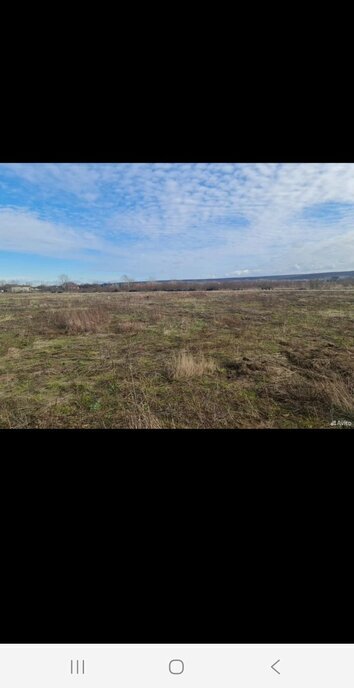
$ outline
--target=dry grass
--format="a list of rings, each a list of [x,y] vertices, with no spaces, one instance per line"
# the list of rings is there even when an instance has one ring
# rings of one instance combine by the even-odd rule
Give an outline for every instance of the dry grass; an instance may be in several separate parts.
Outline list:
[[[345,414],[352,414],[354,418],[354,389],[350,389],[347,383],[337,377],[335,380],[329,380],[323,383],[324,390],[330,400],[332,407],[337,408]]]
[[[182,351],[173,358],[171,367],[172,371],[172,377],[177,380],[189,378],[202,377],[207,374],[217,372],[217,364],[212,360],[207,358],[202,354],[194,355],[188,352]]]
[[[125,321],[119,323],[114,327],[114,331],[118,333],[130,333],[134,334],[139,332],[146,328],[145,327],[144,323],[131,321]]]
[[[273,289],[270,293],[254,289],[241,292],[224,291],[199,293],[36,294],[32,295],[0,294],[0,428],[323,428],[354,427],[354,350],[353,341],[354,289],[298,292]]]
[[[292,414],[298,414],[299,416],[318,417],[326,413],[328,418],[341,416],[354,423],[354,406],[353,385],[347,382],[335,374],[332,379],[321,379],[319,380],[314,377],[304,377],[304,375],[295,374],[295,379],[286,380],[275,386],[273,393],[273,398],[281,402],[284,408],[291,410]]]
[[[53,312],[50,317],[50,324],[57,330],[72,335],[83,333],[95,333],[99,331],[104,327],[108,325],[110,318],[109,312],[101,306],[99,307],[93,307],[85,309],[73,309],[65,311]]]
[[[163,427],[161,423],[157,417],[150,410],[146,410],[142,409],[142,410],[131,413],[128,424],[128,429],[160,429]]]

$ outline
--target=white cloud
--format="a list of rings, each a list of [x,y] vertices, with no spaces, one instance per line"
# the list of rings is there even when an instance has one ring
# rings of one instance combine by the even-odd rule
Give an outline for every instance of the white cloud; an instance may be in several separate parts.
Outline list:
[[[0,211],[0,249],[54,255],[79,254],[90,248],[99,251],[103,259],[114,261],[118,255],[137,270],[158,273],[158,267],[165,261],[166,270],[180,264],[180,269],[207,274],[258,274],[329,269],[322,266],[334,265],[336,269],[354,269],[354,164],[341,163],[279,164],[195,163],[119,164],[1,164],[0,169],[4,179],[19,179],[37,190],[61,201],[65,196],[73,199],[66,220],[51,219],[49,208],[37,213],[24,209],[5,207]],[[306,209],[320,209],[325,204],[340,204],[338,214],[331,217],[306,215]],[[130,240],[129,250],[123,243]]]
[[[74,253],[86,250],[101,250],[105,246],[103,240],[91,233],[81,231],[62,225],[58,225],[41,219],[32,213],[15,209],[0,209],[0,250],[34,254],[48,256],[62,256],[69,257]]]
[[[101,191],[102,185],[112,179],[112,169],[110,165],[90,165],[83,163],[73,164],[69,163],[0,163],[0,169],[4,170],[22,180],[31,184],[38,186],[45,192],[55,194],[59,192],[64,192],[72,195],[83,201],[90,203],[98,199]]]

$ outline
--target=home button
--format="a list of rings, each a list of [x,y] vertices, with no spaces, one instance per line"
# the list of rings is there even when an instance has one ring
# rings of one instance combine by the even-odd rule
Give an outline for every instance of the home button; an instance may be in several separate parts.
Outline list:
[[[171,674],[182,674],[184,671],[184,664],[182,660],[178,659],[175,659],[170,661],[169,666],[169,670]]]

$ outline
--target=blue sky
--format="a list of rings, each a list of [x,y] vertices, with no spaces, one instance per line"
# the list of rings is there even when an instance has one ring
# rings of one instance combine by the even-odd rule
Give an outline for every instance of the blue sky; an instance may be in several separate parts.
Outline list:
[[[0,280],[55,282],[63,272],[76,281],[119,281],[125,273],[135,279],[170,279],[251,276],[354,269],[354,165],[346,163],[258,163],[181,163],[126,164],[0,163]]]

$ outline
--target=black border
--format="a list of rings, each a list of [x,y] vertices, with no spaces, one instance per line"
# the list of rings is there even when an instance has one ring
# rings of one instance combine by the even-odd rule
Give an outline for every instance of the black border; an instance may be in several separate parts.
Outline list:
[[[2,480],[7,492],[15,484],[16,504],[21,504],[20,534],[15,540],[15,567],[3,589],[1,642],[8,643],[346,643],[354,642],[351,614],[353,600],[350,528],[351,520],[351,436],[347,431],[25,431],[3,431],[16,458],[8,459]],[[183,557],[177,557],[169,545],[170,539],[184,542]],[[11,494],[7,508],[15,515]],[[38,543],[32,534],[40,527]],[[90,557],[98,545],[98,554]]]

